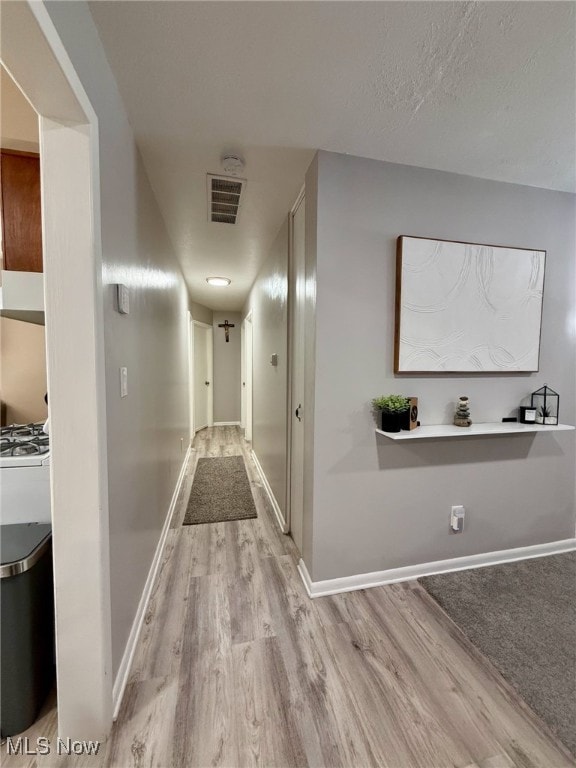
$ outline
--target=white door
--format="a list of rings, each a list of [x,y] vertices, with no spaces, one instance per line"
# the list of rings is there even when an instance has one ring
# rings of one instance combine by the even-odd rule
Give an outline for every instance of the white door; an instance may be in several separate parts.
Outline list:
[[[290,277],[291,303],[291,388],[290,473],[290,529],[292,537],[298,549],[302,554],[303,524],[304,449],[304,425],[305,417],[304,384],[305,326],[305,215],[304,194],[302,194],[291,213],[291,254]]]
[[[212,424],[211,409],[213,384],[212,379],[212,328],[195,322],[194,327],[194,356],[193,389],[194,411],[194,431],[196,432]]]
[[[252,315],[250,312],[243,323],[244,339],[244,367],[242,383],[244,404],[245,440],[252,442],[252,429],[253,389],[253,336]]]

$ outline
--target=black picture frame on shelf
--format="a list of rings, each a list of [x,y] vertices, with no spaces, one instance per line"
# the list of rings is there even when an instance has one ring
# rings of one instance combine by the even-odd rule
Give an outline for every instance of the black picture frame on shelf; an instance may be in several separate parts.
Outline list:
[[[532,406],[520,406],[519,411],[519,419],[520,423],[528,424],[532,424],[536,423],[536,409]]]

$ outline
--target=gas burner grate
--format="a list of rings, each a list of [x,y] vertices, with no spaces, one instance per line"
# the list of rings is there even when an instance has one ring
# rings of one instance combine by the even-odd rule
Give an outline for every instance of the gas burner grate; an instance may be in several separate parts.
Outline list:
[[[12,437],[1,436],[0,441],[0,457],[28,456],[35,455],[46,455],[49,451],[49,436],[35,437],[24,439],[20,436]]]
[[[36,437],[41,437],[45,436],[42,422],[36,422],[38,423],[20,424],[15,424],[4,427],[1,428],[0,433],[1,438],[29,439]]]
[[[42,446],[32,442],[14,442],[10,446],[4,447],[3,446],[0,452],[0,456],[6,457],[11,456],[20,456],[41,455],[48,452],[48,446]]]
[[[41,447],[49,447],[49,436],[47,435],[40,436],[31,438],[28,442],[32,443]]]

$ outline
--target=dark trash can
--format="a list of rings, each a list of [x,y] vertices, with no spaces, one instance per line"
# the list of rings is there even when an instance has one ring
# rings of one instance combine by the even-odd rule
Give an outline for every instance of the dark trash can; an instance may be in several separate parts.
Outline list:
[[[53,578],[51,548],[51,526],[47,524],[27,523],[0,526],[0,594],[1,614],[0,679],[1,695],[0,726],[2,738],[23,732],[34,722],[53,684],[54,678],[54,619]]]

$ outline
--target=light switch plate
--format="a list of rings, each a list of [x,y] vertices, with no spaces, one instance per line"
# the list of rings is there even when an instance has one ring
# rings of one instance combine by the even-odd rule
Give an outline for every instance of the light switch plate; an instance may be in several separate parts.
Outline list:
[[[127,396],[128,392],[128,380],[127,367],[120,367],[120,395],[122,398]]]
[[[117,284],[117,302],[118,312],[122,314],[129,314],[129,291],[127,286],[123,284]]]
[[[275,353],[271,355],[270,362],[272,366],[276,367],[278,364],[278,355]]]

